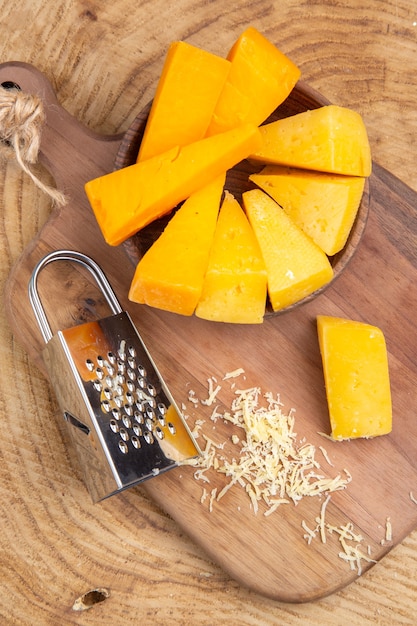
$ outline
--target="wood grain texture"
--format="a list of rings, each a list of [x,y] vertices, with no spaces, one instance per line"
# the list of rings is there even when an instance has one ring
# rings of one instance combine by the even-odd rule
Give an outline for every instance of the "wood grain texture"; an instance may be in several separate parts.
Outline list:
[[[111,500],[95,507],[89,504],[59,420],[55,419],[56,407],[47,382],[14,339],[3,310],[1,314],[2,378],[1,409],[3,428],[0,448],[2,475],[0,490],[1,539],[0,616],[6,624],[132,624],[138,621],[144,624],[353,624],[414,624],[416,611],[415,584],[417,544],[414,532],[376,566],[344,590],[311,604],[290,606],[269,600],[239,586],[211,561],[142,490],[124,494],[119,502]],[[33,63],[51,78],[61,104],[75,117],[98,133],[113,134],[127,129],[139,109],[151,99],[168,42],[179,37],[222,54],[248,22],[260,28],[300,65],[304,79],[334,102],[356,108],[365,116],[375,160],[416,190],[414,155],[417,129],[415,108],[416,44],[415,8],[412,0],[396,2],[255,2],[199,2],[184,0],[167,8],[165,1],[132,3],[122,0],[110,5],[96,2],[21,2],[1,2],[0,62],[15,60]],[[19,173],[11,160],[3,161],[0,176],[1,202],[2,286],[12,266],[51,214],[49,202]],[[110,597],[88,611],[74,613],[71,607],[78,597],[99,586],[110,590]],[[31,22],[31,37],[26,36],[26,24]],[[390,233],[392,224],[387,220],[383,226]],[[46,170],[39,166],[40,173],[48,178]],[[414,239],[409,245],[412,256]]]

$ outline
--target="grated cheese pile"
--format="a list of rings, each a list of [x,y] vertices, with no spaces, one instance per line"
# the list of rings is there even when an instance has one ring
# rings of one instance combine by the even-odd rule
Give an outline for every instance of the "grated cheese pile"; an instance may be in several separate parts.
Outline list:
[[[275,397],[271,392],[263,393],[259,387],[236,389],[235,379],[244,374],[244,369],[240,368],[224,375],[223,381],[232,381],[230,388],[234,396],[229,410],[221,411],[216,403],[222,387],[213,376],[208,379],[208,391],[206,399],[199,399],[193,389],[188,392],[188,400],[193,405],[214,406],[210,418],[214,425],[219,419],[232,426],[230,437],[218,443],[202,430],[206,420],[196,419],[193,434],[196,439],[202,437],[205,443],[202,457],[184,462],[195,468],[194,478],[204,483],[200,503],[207,503],[209,512],[234,486],[242,488],[248,495],[253,512],[257,514],[262,504],[265,516],[271,515],[283,504],[296,504],[306,496],[326,496],[321,505],[320,513],[315,519],[315,526],[311,529],[303,519],[301,524],[308,546],[317,537],[325,545],[329,536],[337,538],[340,549],[338,556],[360,575],[363,569],[362,562],[375,563],[371,556],[371,545],[364,545],[365,538],[357,532],[350,521],[337,527],[326,520],[326,509],[331,497],[331,493],[345,488],[352,479],[347,469],[331,478],[322,475],[316,453],[320,452],[329,467],[334,467],[324,446],[316,447],[310,443],[298,442],[294,427],[294,411],[284,414],[279,396]],[[228,479],[224,487],[208,487],[213,472],[224,475]],[[385,534],[380,543],[392,542],[392,526],[389,516],[385,524]],[[417,504],[417,500],[410,491],[410,499]]]
[[[345,470],[345,477],[339,474],[332,478],[327,477],[320,473],[320,464],[316,458],[316,447],[308,443],[297,445],[297,436],[294,430],[294,415],[292,411],[288,414],[283,413],[279,397],[274,397],[271,392],[262,394],[260,387],[233,390],[235,396],[230,409],[222,412],[215,406],[211,416],[213,422],[221,419],[235,427],[228,441],[217,443],[206,434],[202,434],[205,444],[202,457],[187,462],[195,467],[195,478],[210,484],[209,470],[213,470],[228,477],[226,485],[220,490],[216,487],[211,490],[210,496],[204,487],[201,502],[209,498],[209,507],[211,511],[214,503],[220,501],[233,486],[240,486],[248,494],[254,513],[258,512],[260,503],[264,504],[266,508],[264,515],[270,515],[282,504],[295,503],[307,496],[317,496],[345,488],[351,478],[349,473]],[[213,377],[208,380],[208,397],[199,403],[208,406],[213,405],[222,387]],[[224,376],[223,380],[235,378],[244,372],[241,368]],[[193,434],[197,438],[203,423],[200,419],[196,424]],[[198,403],[195,392],[189,391],[189,400],[194,404]],[[324,448],[318,447],[324,458],[331,465],[330,460]],[[229,452],[231,443],[233,453]],[[229,453],[225,452],[226,443]]]

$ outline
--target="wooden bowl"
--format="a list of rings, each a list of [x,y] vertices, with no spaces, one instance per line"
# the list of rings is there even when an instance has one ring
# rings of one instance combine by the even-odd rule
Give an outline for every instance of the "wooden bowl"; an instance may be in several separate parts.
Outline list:
[[[348,239],[343,249],[330,259],[334,274],[331,281],[308,296],[293,304],[275,312],[267,301],[265,316],[273,316],[285,313],[311,300],[321,293],[333,283],[344,270],[355,253],[365,229],[369,210],[369,181],[367,180],[359,209]],[[311,109],[315,109],[330,103],[327,99],[300,80],[285,102],[279,106],[266,122],[274,121]],[[115,170],[135,163],[144,131],[151,104],[150,102],[138,115],[124,136],[115,159]],[[136,266],[139,261],[146,251],[159,236],[172,216],[171,212],[147,226],[134,236],[122,244],[129,259]],[[242,193],[255,187],[248,179],[249,175],[261,170],[263,165],[256,166],[245,160],[238,164],[228,172],[225,186],[240,202]]]

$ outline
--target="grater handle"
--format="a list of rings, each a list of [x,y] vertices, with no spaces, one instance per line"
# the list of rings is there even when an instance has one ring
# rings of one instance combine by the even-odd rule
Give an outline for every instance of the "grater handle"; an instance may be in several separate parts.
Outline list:
[[[98,264],[91,258],[80,252],[69,250],[57,250],[51,252],[41,259],[34,269],[30,279],[28,288],[30,301],[44,340],[47,343],[52,339],[53,335],[37,289],[37,280],[40,272],[45,266],[54,261],[70,261],[78,263],[82,265],[89,270],[106,299],[113,313],[118,314],[122,312],[122,308],[108,280]]]

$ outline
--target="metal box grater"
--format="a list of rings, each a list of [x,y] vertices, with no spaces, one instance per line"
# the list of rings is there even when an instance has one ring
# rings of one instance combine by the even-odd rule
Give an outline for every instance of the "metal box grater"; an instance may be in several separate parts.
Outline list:
[[[46,343],[42,356],[77,453],[88,489],[94,502],[99,501],[177,466],[185,460],[199,456],[200,451],[182,415],[127,312],[123,311],[104,273],[92,259],[81,253],[67,250],[59,250],[47,254],[35,267],[29,283],[29,298],[43,337]],[[37,290],[38,273],[47,265],[56,260],[77,262],[89,270],[106,299],[114,315],[61,330],[53,335]]]

